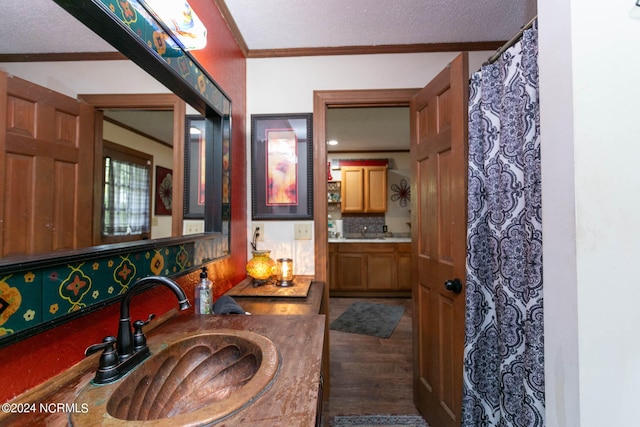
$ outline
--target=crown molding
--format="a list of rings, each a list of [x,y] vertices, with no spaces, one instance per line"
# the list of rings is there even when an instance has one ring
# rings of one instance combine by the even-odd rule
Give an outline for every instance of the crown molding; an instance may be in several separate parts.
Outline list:
[[[459,51],[490,51],[499,49],[506,41],[488,41],[486,42],[433,43],[421,44],[387,45],[359,46],[348,46],[304,48],[268,49],[252,50],[248,50],[246,58],[265,58],[311,56],[352,55],[389,54],[410,53],[456,52]]]

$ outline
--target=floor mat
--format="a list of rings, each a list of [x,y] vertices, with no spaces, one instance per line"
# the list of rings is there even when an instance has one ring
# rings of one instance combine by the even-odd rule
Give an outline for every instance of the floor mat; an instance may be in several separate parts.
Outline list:
[[[330,324],[330,329],[340,331],[367,335],[385,338],[390,337],[401,318],[404,312],[404,307],[396,305],[378,304],[363,302],[356,302]]]

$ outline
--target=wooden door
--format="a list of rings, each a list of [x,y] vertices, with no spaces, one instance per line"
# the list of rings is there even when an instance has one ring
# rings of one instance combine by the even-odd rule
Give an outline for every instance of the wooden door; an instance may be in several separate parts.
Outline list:
[[[364,197],[363,193],[364,181],[363,168],[355,166],[345,166],[341,168],[341,210],[345,213],[354,213],[363,212],[364,208]]]
[[[91,231],[93,176],[93,109],[89,105],[21,79],[0,73],[0,135],[0,256],[35,254],[91,246]]]
[[[433,427],[460,426],[461,420],[462,385],[465,307],[464,290],[466,246],[467,132],[468,78],[468,56],[463,52],[412,99],[410,107],[411,121],[412,214],[412,273],[414,309],[414,399],[418,409]],[[462,291],[458,293],[445,289],[445,282],[457,278],[462,282]]]
[[[387,166],[368,166],[363,168],[364,172],[364,212],[373,213],[384,213],[387,209]]]

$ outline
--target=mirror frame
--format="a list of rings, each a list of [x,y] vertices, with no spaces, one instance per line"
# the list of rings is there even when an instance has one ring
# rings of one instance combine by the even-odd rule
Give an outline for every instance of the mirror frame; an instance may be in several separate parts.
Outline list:
[[[107,6],[108,0],[53,0],[59,5],[136,64],[186,102],[195,108],[206,119],[206,132],[214,138],[206,138],[206,188],[204,232],[224,233],[222,202],[223,133],[227,131],[231,136],[231,100],[193,56],[185,50],[175,36],[142,0],[129,0],[141,5],[149,14],[149,24],[165,33],[167,37],[172,39],[175,46],[174,51],[180,51],[180,54],[188,59],[187,63],[182,63],[174,58],[165,58],[153,49],[148,42],[132,30],[123,19]],[[184,219],[180,214],[180,220],[174,215],[172,228],[173,234],[178,234],[176,222],[181,226]],[[182,67],[190,67],[189,73],[178,72]],[[227,239],[230,239],[229,226],[227,226]]]
[[[190,64],[181,64],[193,69],[193,73],[181,74],[179,61],[175,58],[164,58],[148,45],[147,41],[134,32],[122,19],[107,7],[108,0],[53,0],[64,9],[140,67],[205,116],[210,117],[213,111],[223,118],[231,116],[231,100],[225,92],[218,86],[208,73],[189,52],[181,48],[181,44],[160,20],[155,18],[154,14],[150,12],[151,17],[154,21],[149,23],[163,30],[166,35],[173,40],[181,55],[189,59]],[[147,8],[143,0],[128,0],[139,4]]]

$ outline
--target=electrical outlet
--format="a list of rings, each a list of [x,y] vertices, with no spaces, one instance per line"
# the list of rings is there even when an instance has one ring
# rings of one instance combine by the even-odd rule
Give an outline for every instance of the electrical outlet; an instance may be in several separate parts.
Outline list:
[[[252,223],[252,230],[251,237],[252,241],[254,236],[256,232],[256,229],[259,229],[258,234],[257,240],[255,241],[262,242],[264,241],[264,235],[265,231],[264,227],[264,223]]]
[[[299,223],[294,225],[294,240],[311,240],[312,226],[308,223]]]
[[[203,233],[204,229],[204,221],[196,220],[185,220],[183,223],[183,234],[187,235],[192,234],[196,234]]]

